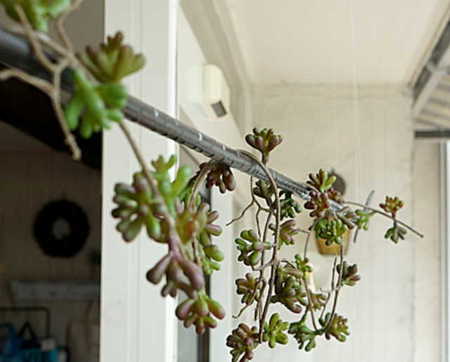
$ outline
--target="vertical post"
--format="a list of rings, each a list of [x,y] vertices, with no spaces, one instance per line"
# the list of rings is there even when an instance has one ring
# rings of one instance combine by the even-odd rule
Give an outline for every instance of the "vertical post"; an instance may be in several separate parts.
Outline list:
[[[220,270],[212,274],[210,292],[212,298],[219,301],[227,312],[226,318],[219,322],[217,327],[211,330],[210,347],[210,361],[217,362],[226,362],[230,360],[229,348],[225,344],[226,339],[233,327],[233,320],[232,315],[233,311],[234,281],[233,265],[234,259],[233,248],[234,244],[232,241],[234,237],[233,227],[227,227],[226,223],[233,219],[233,195],[230,193],[220,194],[217,188],[212,188],[211,195],[211,202],[212,210],[220,210],[220,217],[216,223],[222,227],[223,233],[219,238],[224,242],[218,244],[225,255]]]
[[[176,361],[176,327],[174,315],[174,299],[161,297],[159,293],[160,288],[149,284],[145,279],[146,272],[165,254],[166,248],[148,240],[143,233],[134,243],[128,245],[121,241],[119,234],[115,230],[115,223],[110,214],[112,207],[113,187],[116,182],[130,182],[132,173],[139,170],[137,163],[119,128],[104,133],[103,152],[103,164],[102,291],[101,352],[101,362],[147,362],[151,361],[172,362]],[[119,30],[123,31],[128,42],[137,50],[145,54],[148,60],[148,64],[144,71],[133,77],[128,83],[129,91],[135,96],[174,116],[176,107],[176,17],[178,6],[177,0],[107,0],[105,4],[105,33],[111,34]],[[167,157],[177,151],[175,144],[167,139],[130,124],[131,131],[149,161],[159,155]]]
[[[450,325],[449,320],[450,310],[449,295],[450,279],[449,262],[450,258],[449,237],[450,213],[449,214],[450,198],[450,163],[450,142],[444,142],[441,146],[441,193],[443,201],[441,204],[441,228],[440,232],[441,236],[441,292],[442,290],[441,305],[442,320],[441,329],[441,362],[450,362],[449,356],[448,343]]]

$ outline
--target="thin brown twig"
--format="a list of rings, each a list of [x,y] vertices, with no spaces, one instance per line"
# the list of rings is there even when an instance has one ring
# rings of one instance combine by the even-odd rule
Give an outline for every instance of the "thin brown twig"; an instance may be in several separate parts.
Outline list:
[[[273,217],[273,213],[271,210],[270,212],[267,216],[264,228],[262,239],[261,241],[264,243],[267,242],[267,236],[271,219]],[[263,247],[261,260],[259,269],[260,273],[259,276],[260,280],[264,280],[264,272],[265,270],[268,266],[264,266],[265,264],[266,251]],[[256,319],[261,316],[262,310],[262,298],[260,298],[257,303],[257,306],[255,310],[255,315]],[[269,266],[272,265],[274,261],[272,259]],[[262,292],[261,293],[261,297],[263,294],[263,292],[265,288],[265,284],[264,283],[264,288]],[[254,194],[253,197],[254,199]]]
[[[345,204],[356,206],[367,209],[392,220],[394,220],[392,216],[388,214],[374,208],[358,203],[350,201],[345,201]],[[401,221],[397,219],[395,219],[395,221],[417,235],[418,236],[422,238],[425,236],[404,222]]]
[[[336,313],[336,309],[340,291],[340,288],[342,284],[343,268],[344,259],[343,256],[343,247],[344,246],[340,245],[340,257],[339,255],[340,260],[340,264],[338,282],[336,289],[334,293],[334,299],[331,313],[326,325],[325,330],[327,330],[330,328]]]
[[[52,84],[46,81],[36,77],[32,76],[25,72],[15,69],[6,69],[0,72],[0,80],[5,81],[11,78],[16,78],[25,82],[39,89],[43,92],[47,94],[51,93]]]
[[[73,159],[77,160],[81,159],[81,151],[78,146],[74,137],[69,128],[65,119],[65,116],[61,104],[61,75],[64,70],[68,65],[69,61],[68,59],[62,59],[55,68],[53,75],[53,87],[52,91],[50,95],[52,102],[53,107],[55,111],[60,127],[65,137],[65,142],[69,147],[72,151]]]
[[[45,92],[50,98],[57,118],[65,137],[65,141],[71,150],[73,158],[78,161],[81,157],[81,151],[78,146],[75,139],[66,122],[63,110],[61,104],[61,75],[64,69],[68,66],[70,62],[68,57],[64,56],[58,63],[54,63],[48,58],[43,49],[39,39],[33,29],[22,7],[16,4],[16,10],[25,35],[31,44],[33,51],[37,59],[52,75],[52,84],[17,70],[9,70],[2,72],[2,79],[6,79],[13,76],[18,78],[32,85]],[[68,50],[66,54],[72,54]]]
[[[305,278],[303,277],[302,276],[302,281],[303,281],[307,296],[308,302],[308,308],[310,311],[311,318],[313,326],[316,331],[318,330],[316,322],[315,314],[312,307],[313,304],[312,301],[311,293],[308,286]]]
[[[126,137],[142,169],[156,200],[160,205],[159,211],[162,217],[167,224],[169,231],[168,245],[171,252],[180,256],[181,250],[181,243],[176,228],[175,221],[169,212],[162,196],[159,191],[156,181],[152,175],[143,156],[128,127],[123,120],[119,122],[119,126]]]
[[[69,51],[71,53],[75,52],[73,44],[70,38],[67,34],[65,27],[65,22],[68,16],[72,14],[74,11],[78,10],[84,1],[85,0],[75,0],[64,12],[64,13],[60,15],[56,22],[56,27],[57,33],[59,37],[64,45]]]
[[[39,41],[35,35],[35,33],[23,9],[20,5],[16,5],[15,8],[26,35],[32,47],[33,51],[35,55],[39,61],[45,68],[52,73],[56,70],[56,66],[53,62],[52,63],[44,52]]]
[[[305,243],[304,252],[304,257],[306,260],[308,248],[310,239],[313,232],[311,229],[308,233]],[[312,225],[314,226],[316,224]],[[314,227],[312,227],[313,230]]]
[[[206,166],[201,169],[199,173],[195,179],[192,189],[187,202],[188,207],[192,207],[194,200],[195,202],[195,196],[199,190],[200,185],[201,185],[211,169],[211,166],[214,161],[211,161],[206,164]]]
[[[254,204],[253,199],[243,210],[239,216],[233,219],[226,224],[226,226],[229,226],[234,223],[240,220],[244,217],[246,213]]]
[[[369,207],[375,193],[375,192],[373,189],[369,194],[366,200],[365,205],[364,211],[368,211],[367,207]],[[354,233],[353,242],[354,244],[355,242],[356,244],[360,229],[358,228],[357,227]]]
[[[276,272],[279,262],[277,259],[278,245],[280,229],[281,206],[278,191],[278,187],[270,171],[263,162],[262,162],[255,156],[251,153],[246,151],[239,151],[242,153],[253,159],[262,167],[268,178],[274,190],[276,206],[276,219],[275,232],[274,243],[272,249],[272,259],[274,262],[271,268],[270,278],[268,283],[269,287],[260,322],[259,331],[259,338],[261,342],[262,340],[263,330],[268,311],[269,306],[273,291],[275,280]]]

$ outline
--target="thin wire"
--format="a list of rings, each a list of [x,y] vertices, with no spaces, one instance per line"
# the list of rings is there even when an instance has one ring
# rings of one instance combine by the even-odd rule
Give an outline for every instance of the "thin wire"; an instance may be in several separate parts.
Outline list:
[[[356,124],[356,167],[356,188],[357,192],[356,197],[361,198],[361,171],[362,170],[361,153],[362,149],[360,119],[360,111],[359,107],[360,103],[359,78],[358,61],[356,51],[356,37],[355,20],[353,4],[353,0],[349,0],[349,13],[351,29],[351,45],[353,62],[352,63],[352,97],[353,119]]]

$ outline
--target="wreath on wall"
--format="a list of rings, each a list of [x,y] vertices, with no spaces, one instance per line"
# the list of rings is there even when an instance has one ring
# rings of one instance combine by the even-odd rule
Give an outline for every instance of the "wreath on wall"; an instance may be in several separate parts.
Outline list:
[[[42,251],[47,255],[53,257],[67,258],[72,257],[79,253],[85,245],[90,232],[90,228],[87,215],[79,205],[73,202],[65,200],[58,200],[47,203],[38,213],[35,220],[33,230],[35,239]]]

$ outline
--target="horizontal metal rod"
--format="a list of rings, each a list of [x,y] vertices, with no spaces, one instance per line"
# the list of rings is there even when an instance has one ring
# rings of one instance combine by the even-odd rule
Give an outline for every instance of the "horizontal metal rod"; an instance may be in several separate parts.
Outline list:
[[[262,180],[268,181],[266,174],[260,165],[251,158],[219,142],[211,137],[188,126],[176,119],[134,97],[130,97],[124,113],[128,119],[140,125],[204,155],[214,160],[222,162],[233,168]],[[0,63],[12,68],[17,68],[31,74],[49,80],[49,74],[40,64],[34,56],[28,42],[23,38],[0,28]],[[280,188],[293,193],[308,201],[310,188],[306,184],[297,182],[271,169],[272,175]],[[63,87],[70,92],[71,84],[69,73],[66,71],[63,76]]]
[[[450,139],[450,129],[437,129],[435,130],[416,130],[415,133],[415,138],[418,139]]]

